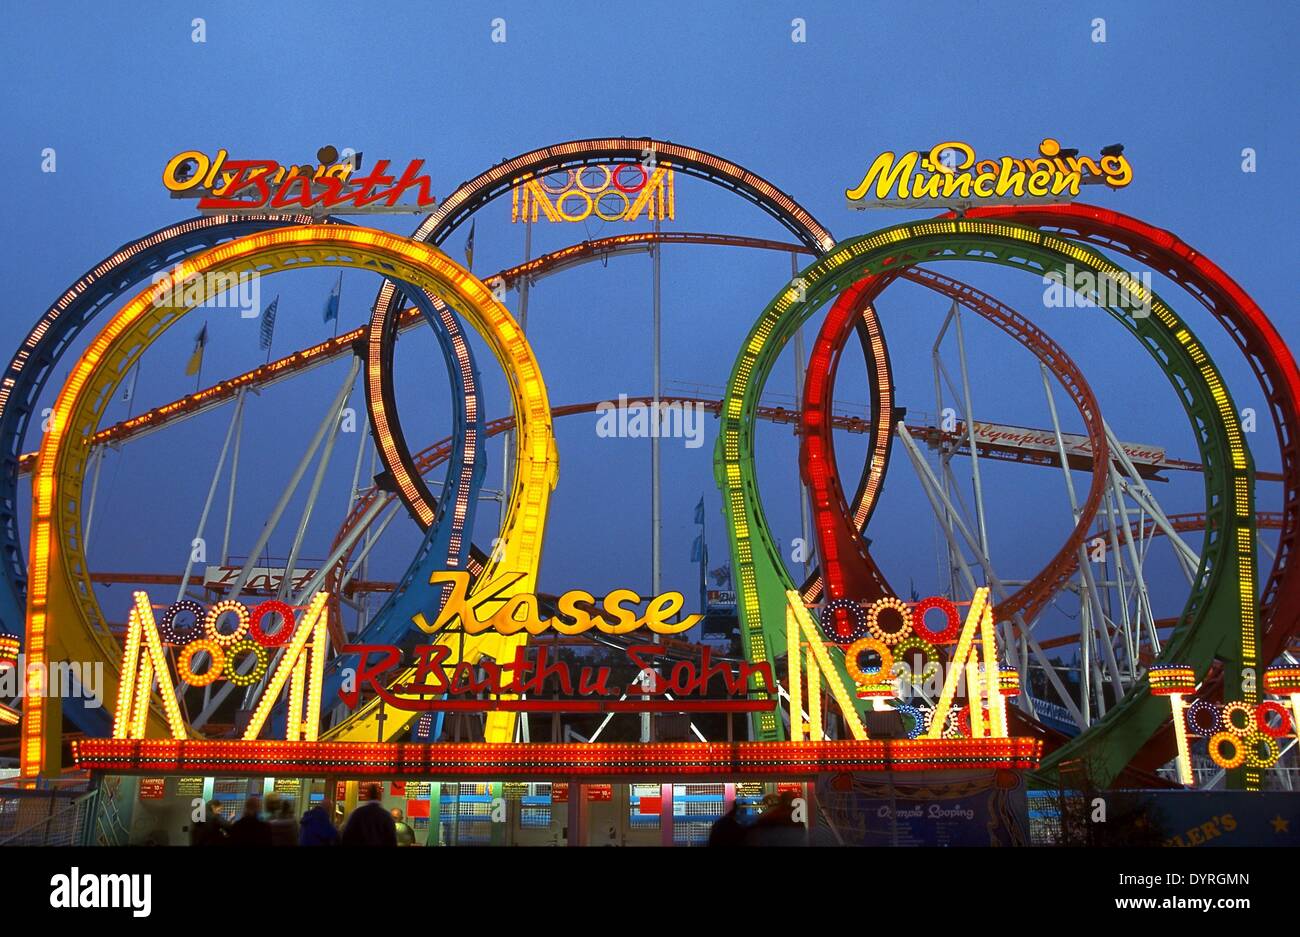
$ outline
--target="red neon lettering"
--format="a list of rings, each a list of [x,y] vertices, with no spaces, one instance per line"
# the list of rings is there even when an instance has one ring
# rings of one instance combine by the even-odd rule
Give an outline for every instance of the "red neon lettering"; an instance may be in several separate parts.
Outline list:
[[[401,648],[389,645],[344,645],[343,653],[357,653],[359,657],[354,686],[351,691],[339,690],[339,697],[348,707],[355,707],[359,701],[362,687],[368,685],[388,702],[387,690],[380,679],[381,675],[397,665],[402,655]],[[379,655],[383,658],[378,665],[370,665],[371,655]]]
[[[220,209],[257,207],[265,204],[270,195],[267,179],[278,169],[278,163],[270,161],[246,160],[248,161],[229,161],[225,166],[233,170],[226,184],[199,200],[198,209]],[[255,186],[257,198],[239,198],[237,194],[250,185]]]

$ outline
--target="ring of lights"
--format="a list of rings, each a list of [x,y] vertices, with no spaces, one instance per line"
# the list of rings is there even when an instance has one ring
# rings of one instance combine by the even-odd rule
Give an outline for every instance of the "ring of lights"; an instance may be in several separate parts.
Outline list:
[[[1255,712],[1255,723],[1258,731],[1273,738],[1281,738],[1290,734],[1292,730],[1292,721],[1291,716],[1286,707],[1276,701],[1266,700],[1256,705]],[[1270,713],[1275,714],[1279,717],[1280,723],[1276,726],[1270,725],[1267,718]]]
[[[520,430],[516,456],[517,480],[508,504],[506,530],[516,533],[503,552],[511,570],[525,572],[511,589],[533,591],[542,531],[556,464],[548,403],[534,357],[516,323],[486,287],[436,249],[382,232],[348,226],[310,225],[251,235],[215,248],[178,266],[159,283],[139,294],[114,315],[73,368],[54,407],[33,483],[33,576],[28,596],[28,650],[37,660],[46,661],[52,637],[76,659],[114,660],[115,653],[92,623],[100,614],[81,551],[80,531],[80,491],[91,438],[107,400],[144,349],[189,310],[156,302],[157,295],[191,276],[203,284],[206,273],[252,271],[264,276],[290,267],[333,266],[375,270],[441,295],[479,330],[507,371]],[[30,702],[24,711],[23,772],[42,771],[58,757],[50,750],[60,742],[58,719],[47,719],[47,704]],[[520,639],[484,633],[462,642],[465,659],[476,660],[484,654],[511,656]],[[116,693],[117,673],[106,673],[106,693]],[[186,301],[203,302],[193,289],[181,291]]]
[[[873,602],[867,613],[867,629],[873,637],[884,644],[892,647],[909,636],[911,632],[911,610],[902,601],[892,597],[883,597]],[[879,617],[885,611],[893,611],[899,616],[900,626],[896,631],[887,631],[880,626]]]
[[[230,646],[242,639],[248,631],[250,622],[249,611],[244,604],[236,600],[226,599],[217,602],[210,606],[204,620],[204,631],[207,638],[224,647]],[[219,627],[221,619],[226,614],[236,615],[237,626],[234,631],[222,632]]]
[[[249,635],[253,640],[265,647],[278,647],[287,644],[291,637],[295,627],[295,612],[293,607],[283,601],[269,600],[260,603],[254,608],[250,616]],[[279,616],[280,626],[272,632],[268,633],[263,626],[264,619],[271,614]]]
[[[867,636],[869,632],[867,614],[858,602],[848,599],[831,600],[825,604],[819,616],[822,628],[828,639],[834,641],[854,641]],[[837,613],[842,611],[851,619],[846,622]]]
[[[864,637],[852,643],[845,652],[845,664],[847,673],[853,682],[864,687],[873,686],[888,682],[891,676],[894,659],[890,648],[882,642],[872,637]],[[868,651],[874,651],[880,658],[880,664],[873,670],[863,670],[859,662],[861,654]]]
[[[162,641],[170,645],[183,646],[200,637],[205,633],[205,609],[199,602],[183,599],[174,603],[165,610],[158,623],[159,634]],[[177,617],[186,611],[192,615],[192,623],[189,628],[179,629],[176,624]]]
[[[206,638],[202,638],[190,642],[181,650],[176,663],[178,678],[191,686],[198,687],[209,685],[219,679],[226,665],[225,649],[215,641]],[[210,658],[208,669],[202,674],[195,673],[192,668],[194,657],[201,652],[206,652]]]
[[[1260,732],[1251,732],[1242,738],[1242,746],[1244,750],[1245,761],[1248,766],[1259,769],[1265,769],[1273,767],[1281,758],[1281,747],[1275,738],[1268,734]],[[1261,746],[1267,754],[1260,756]]]
[[[1220,713],[1221,725],[1224,730],[1244,738],[1254,732],[1256,728],[1255,711],[1253,705],[1240,701],[1233,701],[1222,706]],[[1233,719],[1239,714],[1243,722],[1239,726]]]
[[[1189,733],[1202,736],[1208,736],[1224,730],[1224,726],[1220,707],[1205,699],[1196,699],[1186,709],[1184,715],[1187,729]]]
[[[919,686],[938,673],[941,665],[938,647],[916,634],[912,634],[900,641],[892,647],[896,667],[900,664],[907,667],[911,675],[908,679],[911,684]],[[910,652],[920,652],[925,660],[919,678],[904,658]]]
[[[956,605],[951,601],[941,596],[932,596],[921,600],[912,609],[912,629],[915,636],[931,645],[945,645],[954,643],[959,639],[961,628],[961,621]],[[945,627],[940,631],[934,631],[926,622],[926,614],[933,610],[939,610],[945,617]]]
[[[240,638],[224,647],[226,659],[225,673],[228,682],[239,687],[251,686],[260,681],[267,672],[269,661],[269,655],[265,646],[250,638]],[[240,673],[238,669],[239,655],[252,654],[255,661],[254,666],[245,673]]]
[[[1162,651],[1162,661],[1176,659],[1204,672],[1217,654],[1234,667],[1257,664],[1252,640],[1254,579],[1253,468],[1232,401],[1209,357],[1187,327],[1159,297],[1150,293],[1119,267],[1089,249],[1020,225],[961,219],[900,225],[842,243],[800,273],[802,290],[783,289],[756,321],[733,367],[724,401],[722,432],[715,452],[715,476],[724,495],[740,620],[748,658],[769,661],[767,648],[777,646],[790,581],[769,531],[754,480],[753,411],[778,354],[795,331],[821,305],[864,277],[933,261],[965,259],[1031,270],[1039,277],[1050,271],[1061,273],[1067,265],[1091,271],[1096,282],[1119,282],[1131,296],[1150,301],[1151,315],[1137,318],[1124,308],[1107,311],[1139,337],[1172,382],[1193,426],[1205,471],[1207,502],[1221,527],[1203,552],[1201,573],[1175,633]],[[1165,719],[1160,702],[1147,694],[1130,694],[1080,737],[1104,751],[1103,781],[1115,776]],[[758,718],[758,738],[780,738],[780,726]]]
[[[1212,761],[1220,767],[1226,770],[1232,770],[1242,766],[1247,757],[1247,746],[1245,740],[1232,732],[1222,731],[1212,736],[1207,743],[1207,751]],[[1229,757],[1222,752],[1225,745],[1231,746],[1232,753]]]

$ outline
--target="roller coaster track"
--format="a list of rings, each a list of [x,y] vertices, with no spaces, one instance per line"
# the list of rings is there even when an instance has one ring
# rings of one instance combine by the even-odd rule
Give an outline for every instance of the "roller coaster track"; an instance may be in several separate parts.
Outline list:
[[[805,290],[783,289],[756,322],[736,362],[728,387],[722,432],[715,456],[715,471],[729,519],[738,604],[749,659],[766,661],[784,614],[785,594],[792,587],[769,534],[754,480],[752,412],[778,351],[815,308],[864,277],[939,260],[967,259],[1021,268],[1040,275],[1072,264],[1127,285],[1131,296],[1148,298],[1141,285],[1097,253],[1033,229],[987,221],[955,220],[901,225],[843,243],[799,274]],[[1121,309],[1107,310],[1141,338],[1173,381],[1196,434],[1216,533],[1202,555],[1202,567],[1178,628],[1166,647],[1167,659],[1189,663],[1203,675],[1217,654],[1234,670],[1258,665],[1255,638],[1253,492],[1252,466],[1229,395],[1200,343],[1158,296],[1149,295],[1153,315],[1138,318]],[[1164,719],[1144,692],[1133,692],[1086,733],[1090,744],[1102,739],[1100,773],[1114,777]],[[776,737],[780,727],[772,720],[764,726],[760,716],[759,737]]]

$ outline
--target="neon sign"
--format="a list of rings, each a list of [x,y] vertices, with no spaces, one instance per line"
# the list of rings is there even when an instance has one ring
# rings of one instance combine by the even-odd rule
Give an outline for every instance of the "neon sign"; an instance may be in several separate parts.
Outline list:
[[[636,678],[626,685],[614,681],[612,667],[582,665],[579,669],[562,660],[551,661],[549,648],[516,648],[513,660],[502,663],[484,657],[474,663],[459,660],[453,667],[448,660],[453,649],[443,643],[414,647],[414,665],[409,682],[393,682],[394,670],[412,665],[404,660],[402,649],[391,645],[348,645],[341,652],[360,656],[352,686],[339,692],[340,699],[350,707],[373,694],[391,708],[406,711],[684,712],[691,711],[734,712],[770,711],[776,704],[775,696],[746,697],[751,681],[762,681],[762,686],[773,686],[771,664],[741,661],[735,671],[725,662],[713,662],[709,649],[703,649],[698,665],[693,660],[678,660],[662,675],[654,669],[654,658],[666,653],[662,645],[633,645],[626,649],[629,664],[636,669]],[[717,685],[727,696],[704,698]]]
[[[325,147],[318,154],[320,165],[283,166],[273,160],[232,160],[224,148],[211,157],[198,150],[186,150],[170,158],[162,174],[163,185],[176,197],[198,196],[199,211],[274,211],[323,213],[422,212],[432,208],[438,199],[431,195],[429,176],[420,174],[424,160],[412,160],[398,176],[389,173],[389,160],[378,160],[369,172],[360,176],[357,167],[358,157],[340,162],[333,147]],[[415,191],[417,202],[403,205],[398,202],[409,191]]]
[[[890,150],[877,156],[858,185],[845,191],[850,202],[865,202],[871,197],[881,201],[893,199],[904,202],[945,204],[958,200],[976,200],[1009,197],[1051,197],[1078,196],[1080,184],[1104,184],[1116,189],[1127,186],[1133,179],[1132,167],[1119,145],[1104,148],[1097,159],[1079,155],[1077,149],[1064,149],[1054,138],[1046,138],[1039,144],[1037,157],[1021,158],[1008,156],[977,161],[974,148],[960,141],[939,142],[926,153],[914,151],[897,156]]]
[[[639,163],[586,166],[539,179],[531,176],[517,181],[512,191],[512,222],[535,222],[542,218],[552,222],[581,222],[594,215],[603,221],[636,221],[644,212],[649,219],[671,219],[675,217],[674,173],[671,169],[656,167],[647,168]]]
[[[680,621],[670,621],[684,607],[684,596],[678,592],[667,592],[650,599],[644,614],[627,606],[640,604],[644,599],[629,589],[616,589],[606,594],[603,609],[590,592],[573,589],[560,596],[556,603],[557,617],[541,619],[536,595],[524,592],[510,594],[511,587],[526,577],[524,572],[502,572],[489,582],[478,584],[474,594],[469,594],[470,576],[469,571],[435,571],[430,577],[429,584],[450,583],[450,592],[439,615],[431,625],[421,613],[412,620],[425,633],[437,633],[459,621],[466,634],[475,635],[491,629],[508,636],[524,631],[533,636],[552,629],[564,635],[582,634],[593,628],[610,635],[625,634],[644,626],[654,633],[668,635],[681,633],[695,626],[703,617],[698,614],[688,615]]]

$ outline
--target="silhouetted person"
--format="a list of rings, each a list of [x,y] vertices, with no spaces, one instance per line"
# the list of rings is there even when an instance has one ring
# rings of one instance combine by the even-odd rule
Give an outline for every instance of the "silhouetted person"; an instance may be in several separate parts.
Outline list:
[[[274,807],[268,798],[268,814],[272,837],[272,846],[298,846],[299,834],[298,823],[294,813],[293,806],[290,801],[277,798]]]
[[[375,783],[365,785],[363,792],[366,800],[352,812],[343,829],[341,840],[342,846],[397,846],[396,825],[392,817],[382,804],[382,785]]]
[[[394,808],[389,812],[394,821],[396,837],[398,846],[413,846],[415,843],[415,833],[413,828],[405,822],[403,811],[399,808]]]
[[[711,847],[736,847],[744,845],[745,840],[748,830],[738,819],[738,806],[734,801],[731,808],[712,825],[707,844]]]
[[[231,826],[226,843],[232,846],[245,846],[268,847],[272,845],[272,832],[270,824],[260,818],[261,800],[258,796],[251,796],[245,802],[244,815]]]
[[[303,846],[330,846],[337,845],[339,840],[339,833],[323,806],[318,805],[309,809],[301,818],[299,844]]]
[[[228,825],[222,816],[222,805],[215,799],[206,804],[206,819],[195,823],[191,831],[191,845],[198,846],[212,846],[225,844],[228,836]]]

